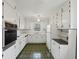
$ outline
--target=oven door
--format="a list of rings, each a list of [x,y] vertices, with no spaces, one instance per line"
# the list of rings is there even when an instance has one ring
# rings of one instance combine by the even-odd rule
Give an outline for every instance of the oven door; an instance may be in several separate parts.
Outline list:
[[[17,31],[15,30],[8,30],[6,31],[5,32],[5,46],[9,44],[17,39]]]

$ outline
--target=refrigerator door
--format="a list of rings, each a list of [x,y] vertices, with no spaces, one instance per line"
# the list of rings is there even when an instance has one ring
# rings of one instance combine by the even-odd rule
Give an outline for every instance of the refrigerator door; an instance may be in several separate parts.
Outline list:
[[[51,46],[51,42],[50,33],[50,25],[48,25],[47,28],[47,46],[50,51]]]

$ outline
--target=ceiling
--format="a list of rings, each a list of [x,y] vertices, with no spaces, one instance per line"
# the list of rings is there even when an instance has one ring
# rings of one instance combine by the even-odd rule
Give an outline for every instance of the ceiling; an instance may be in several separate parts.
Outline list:
[[[65,0],[17,0],[16,6],[17,4],[17,10],[23,14],[25,16],[37,16],[38,15],[43,16],[47,16],[52,15],[53,11],[54,10],[65,2]]]

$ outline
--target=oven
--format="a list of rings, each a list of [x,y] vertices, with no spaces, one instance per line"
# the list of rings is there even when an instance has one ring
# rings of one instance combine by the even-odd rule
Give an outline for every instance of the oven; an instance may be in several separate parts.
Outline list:
[[[17,26],[18,25],[14,24],[8,22],[5,22],[4,34],[3,38],[4,37],[3,45],[4,43],[3,47],[3,51],[4,50],[15,44],[15,42],[17,39]]]

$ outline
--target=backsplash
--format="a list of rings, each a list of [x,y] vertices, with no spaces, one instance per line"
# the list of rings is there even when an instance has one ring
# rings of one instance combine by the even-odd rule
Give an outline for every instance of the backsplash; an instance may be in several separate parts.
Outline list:
[[[28,34],[30,32],[27,30],[17,30],[17,36],[23,35],[24,34]]]
[[[68,35],[69,31],[67,29],[63,29],[58,31],[60,32],[58,35],[60,38],[66,41],[68,41]]]

